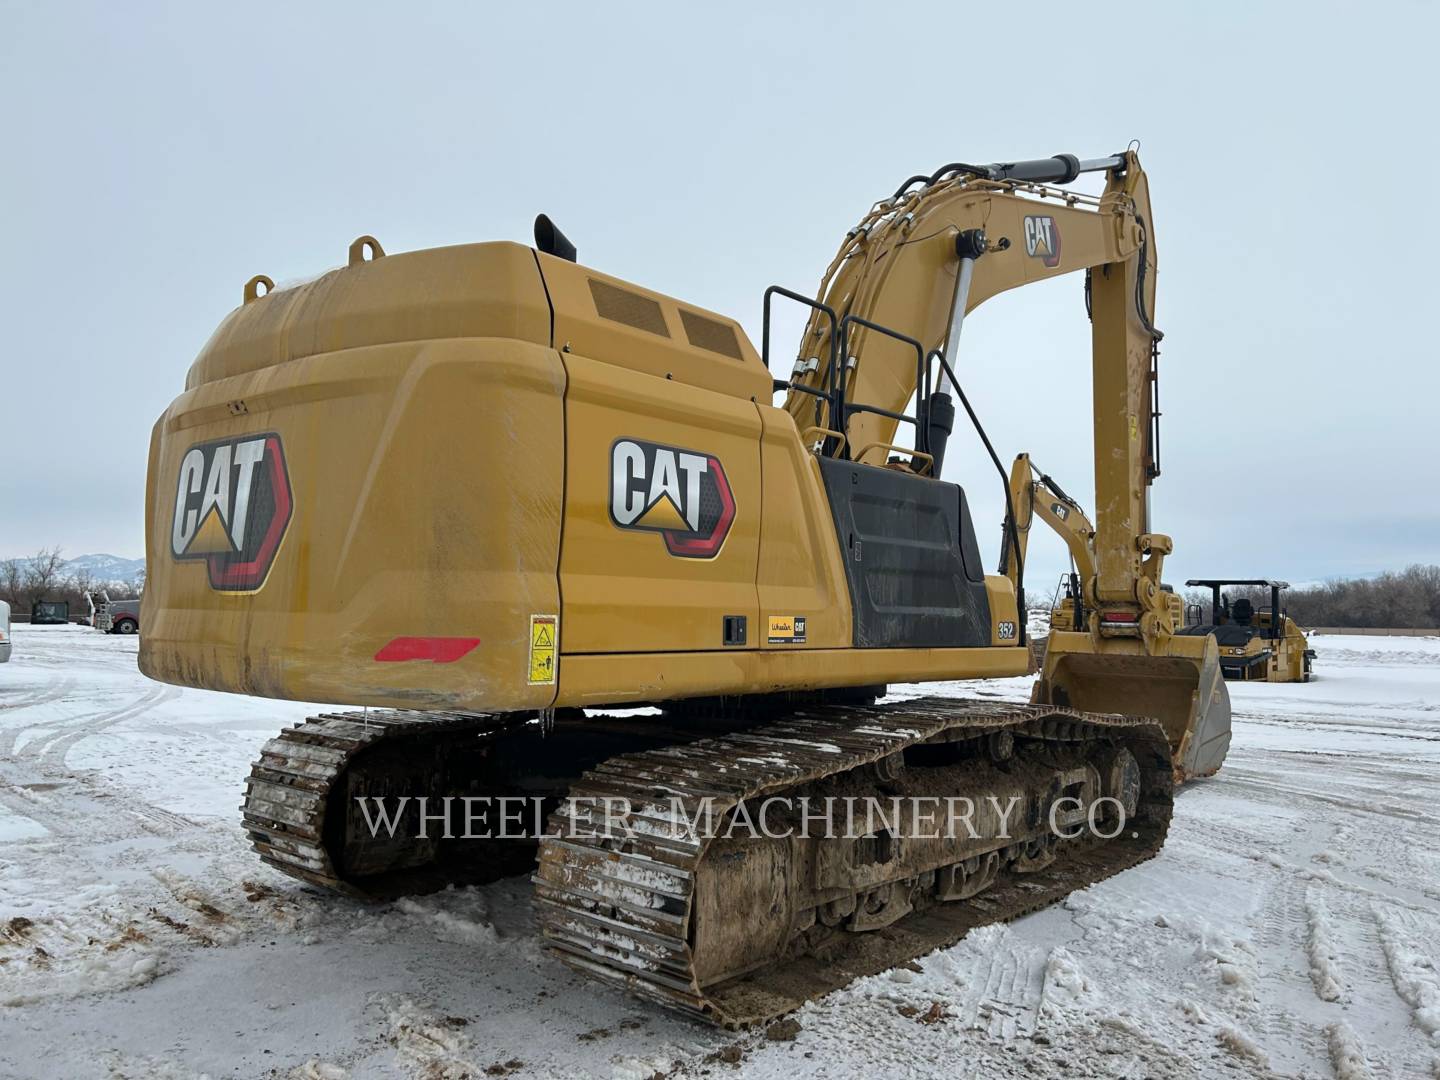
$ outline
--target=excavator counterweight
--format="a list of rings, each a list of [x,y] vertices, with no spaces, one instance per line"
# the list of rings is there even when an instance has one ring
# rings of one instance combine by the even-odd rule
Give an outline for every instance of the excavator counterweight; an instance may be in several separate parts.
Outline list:
[[[950,166],[908,181],[849,233],[814,299],[776,287],[768,292],[762,353],[734,320],[579,264],[575,244],[542,215],[533,247],[494,242],[388,255],[372,236],[354,241],[346,267],[286,290],[257,275],[191,367],[183,392],[154,426],[147,489],[147,624],[139,659],[147,675],[180,685],[365,708],[319,715],[267,742],[248,779],[243,825],[267,864],[309,883],[373,900],[533,869],[540,929],[557,956],[580,971],[721,1024],[761,1022],[849,979],[957,939],[976,924],[1014,917],[1152,856],[1164,841],[1175,780],[1214,770],[1228,740],[1228,708],[1210,637],[1179,637],[1157,575],[1171,541],[1148,527],[1148,486],[1153,477],[1154,251],[1146,180],[1133,151],[1103,158]],[[1094,334],[1096,525],[1066,539],[1087,564],[1078,627],[1055,633],[1031,704],[939,699],[883,702],[887,684],[1024,675],[1031,670],[1024,618],[1024,545],[1038,496],[1027,461],[1008,480],[955,373],[965,314],[995,293],[1076,270],[1088,273]],[[972,423],[999,473],[1009,507],[999,573],[986,573],[966,491],[941,476],[953,429]],[[803,302],[811,313],[789,379],[774,383],[768,337],[771,302]],[[533,807],[530,827],[508,837],[478,810],[516,798]],[[1091,171],[1106,174],[1101,196],[1056,187]],[[927,833],[921,806],[944,806],[945,830]]]

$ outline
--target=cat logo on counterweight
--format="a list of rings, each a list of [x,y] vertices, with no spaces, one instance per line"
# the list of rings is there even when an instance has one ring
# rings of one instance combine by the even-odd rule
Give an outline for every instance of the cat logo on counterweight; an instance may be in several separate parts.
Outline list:
[[[618,439],[612,446],[609,511],[613,523],[621,529],[659,532],[663,537],[668,551],[673,557],[712,558],[719,554],[735,516],[735,501],[721,462],[714,455],[635,439]]]
[[[178,472],[172,529],[172,554],[176,560],[205,560],[210,587],[219,591],[246,592],[261,588],[292,516],[292,495],[280,436],[272,432],[210,441],[191,447],[181,461]]]

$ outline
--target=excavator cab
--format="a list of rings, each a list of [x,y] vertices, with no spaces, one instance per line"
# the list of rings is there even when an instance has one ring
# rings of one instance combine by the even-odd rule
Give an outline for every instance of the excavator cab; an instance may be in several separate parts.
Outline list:
[[[1191,579],[1187,586],[1211,588],[1211,621],[1204,621],[1200,605],[1192,605],[1193,615],[1179,632],[1182,636],[1211,638],[1217,643],[1223,677],[1234,681],[1309,682],[1314,655],[1302,631],[1285,613],[1282,597],[1289,583],[1267,579]],[[1252,598],[1243,594],[1226,597],[1221,591],[1228,587],[1270,590],[1270,607],[1257,609]]]

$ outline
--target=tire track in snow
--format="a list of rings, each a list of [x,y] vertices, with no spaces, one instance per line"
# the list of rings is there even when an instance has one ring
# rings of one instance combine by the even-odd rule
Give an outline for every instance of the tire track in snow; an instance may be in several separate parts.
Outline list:
[[[128,829],[115,830],[116,810],[139,822],[146,832],[167,835],[197,827],[194,821],[155,805],[133,791],[116,786],[101,785],[66,768],[64,759],[70,748],[89,736],[143,715],[159,704],[182,693],[175,687],[156,685],[118,709],[101,710],[66,723],[42,725],[51,734],[29,740],[18,753],[11,752],[16,732],[8,732],[9,739],[0,739],[0,803],[15,814],[32,819],[56,836],[108,836],[117,839],[134,834]],[[66,805],[62,811],[53,806],[48,793],[64,792]]]
[[[46,704],[64,697],[74,686],[74,680],[69,677],[62,677],[58,681],[43,689],[33,692],[27,697],[11,702],[0,703],[0,711],[28,708]]]
[[[1343,985],[1341,981],[1336,948],[1333,937],[1333,925],[1328,908],[1316,890],[1307,888],[1304,901],[1308,924],[1307,949],[1310,965],[1310,977],[1318,998],[1329,1003],[1341,1000]],[[1334,1038],[1332,1034],[1331,1042],[1333,1058]]]
[[[1325,1037],[1321,1025],[1314,1023],[1290,1004],[1307,993],[1307,945],[1309,926],[1301,881],[1276,861],[1270,879],[1254,949],[1226,949],[1234,971],[1220,967],[1222,982],[1237,984],[1240,1011],[1253,1013],[1255,1027],[1267,1059],[1276,1058],[1289,1067],[1298,1067],[1305,1058],[1323,1060],[1326,1054]]]
[[[155,690],[128,708],[112,715],[96,719],[78,728],[72,728],[39,750],[43,767],[65,769],[65,756],[71,748],[84,739],[126,721],[135,719],[149,712],[156,706],[179,697],[182,692],[177,686],[158,686]]]
[[[1426,929],[1419,927],[1413,914],[1388,905],[1373,904],[1371,909],[1378,929],[1380,943],[1395,992],[1411,1009],[1413,1023],[1440,1049],[1440,969],[1425,949],[1424,942],[1433,938],[1433,927]]]
[[[1366,805],[1360,801],[1277,782],[1275,776],[1236,768],[1226,778],[1229,785],[1262,793],[1262,797],[1254,800],[1260,803],[1281,806],[1293,809],[1296,797],[1340,808],[1348,813],[1363,813],[1386,819],[1399,819],[1416,822],[1428,822],[1428,815],[1417,809],[1396,806],[1388,809]]]
[[[125,713],[147,699],[153,698],[164,687],[153,687],[118,709],[101,709],[62,719],[31,725],[17,725],[0,732],[0,758],[12,758],[17,760],[34,759],[39,757],[45,746],[76,728],[88,729],[96,724],[100,724],[121,713]],[[21,735],[27,733],[38,733],[24,743],[18,752],[15,748]]]
[[[979,950],[963,982],[966,989],[960,997],[957,1010],[960,1021],[966,1027],[983,1031],[1003,1043],[1013,1042],[1017,1037],[1032,1035],[1039,1024],[1048,959],[1045,950],[1027,946],[1015,947],[1012,943],[1013,935],[1007,926],[974,934],[972,946]]]
[[[1327,1042],[1331,1064],[1337,1080],[1371,1080],[1372,1074],[1365,1048],[1350,1025],[1342,1020],[1331,1025],[1326,1029]]]
[[[78,723],[69,723],[47,738],[29,740],[18,756],[22,759],[38,761],[41,768],[46,770],[65,769],[64,758],[69,749],[83,739],[118,724],[143,715],[162,702],[179,696],[182,691],[172,686],[156,685],[124,707],[94,714]]]

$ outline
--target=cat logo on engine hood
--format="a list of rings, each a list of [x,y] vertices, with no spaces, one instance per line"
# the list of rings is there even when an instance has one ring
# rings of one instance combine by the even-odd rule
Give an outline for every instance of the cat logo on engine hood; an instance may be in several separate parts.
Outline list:
[[[659,532],[671,556],[710,559],[719,553],[735,516],[735,501],[720,460],[712,454],[634,439],[618,439],[612,447],[610,498],[609,508],[612,521],[620,529]]]
[[[183,457],[178,470],[172,529],[172,554],[176,560],[205,560],[210,586],[218,591],[249,592],[262,587],[292,515],[292,495],[280,436],[272,432],[210,441],[192,446]]]

